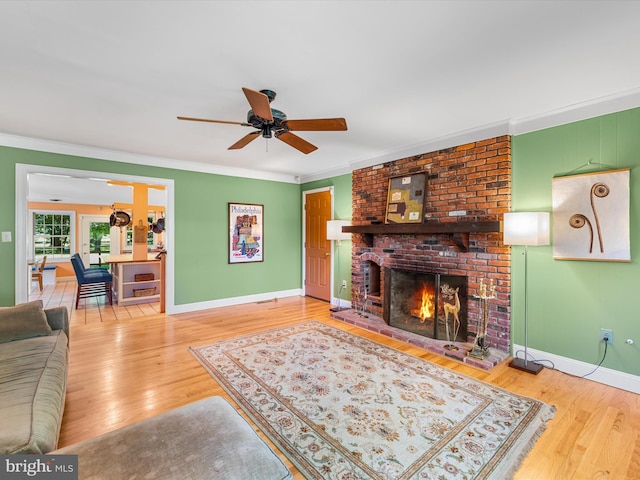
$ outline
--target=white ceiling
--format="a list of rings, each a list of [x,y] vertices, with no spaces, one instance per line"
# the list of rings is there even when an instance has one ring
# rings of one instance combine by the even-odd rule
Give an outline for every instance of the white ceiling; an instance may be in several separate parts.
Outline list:
[[[637,59],[640,42],[640,2],[633,1],[188,1],[4,1],[0,2],[0,143],[24,145],[24,139],[45,140],[51,150],[66,148],[83,155],[90,146],[102,158],[294,181],[317,178],[409,151],[423,144],[434,144],[497,126],[498,130],[605,98],[639,98],[640,64]],[[244,122],[249,107],[240,87],[275,90],[278,96],[272,105],[292,119],[346,117],[347,132],[299,132],[301,136],[320,148],[307,156],[276,139],[257,139],[242,150],[226,149],[252,129],[242,126],[178,121],[177,115]]]
[[[111,205],[115,203],[126,204],[133,204],[133,186],[126,186],[109,184],[110,178],[87,177],[83,175],[77,177],[72,175],[63,175],[44,173],[30,173],[27,178],[28,188],[27,199],[32,202],[58,202],[74,204]],[[148,192],[147,201],[150,206],[166,206],[167,202],[164,190],[150,188]]]

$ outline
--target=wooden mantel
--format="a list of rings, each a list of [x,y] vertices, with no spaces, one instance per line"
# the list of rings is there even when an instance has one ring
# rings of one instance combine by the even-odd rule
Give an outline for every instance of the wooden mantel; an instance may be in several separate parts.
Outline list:
[[[373,239],[374,235],[405,235],[428,234],[451,234],[460,248],[468,250],[469,246],[469,233],[490,233],[502,231],[502,222],[498,221],[457,221],[455,222],[430,222],[419,224],[380,224],[358,225],[346,226],[342,227],[342,232],[362,234],[365,242],[369,247],[373,247]]]

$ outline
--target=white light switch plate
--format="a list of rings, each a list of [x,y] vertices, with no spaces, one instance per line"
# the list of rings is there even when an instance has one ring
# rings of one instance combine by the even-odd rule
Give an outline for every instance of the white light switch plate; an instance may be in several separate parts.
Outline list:
[[[1,234],[1,238],[2,242],[11,242],[12,240],[12,236],[10,231],[3,231]]]

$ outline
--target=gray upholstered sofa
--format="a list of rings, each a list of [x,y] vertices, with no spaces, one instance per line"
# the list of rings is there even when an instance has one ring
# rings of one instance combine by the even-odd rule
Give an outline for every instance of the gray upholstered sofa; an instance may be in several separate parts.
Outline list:
[[[181,478],[192,480],[291,480],[291,472],[241,415],[223,397],[210,397],[90,439],[56,450],[64,407],[68,372],[69,336],[68,313],[65,307],[43,310],[41,301],[9,307],[0,308],[0,454],[23,454],[27,453],[74,454],[78,456],[80,480],[142,479],[169,480]]]
[[[64,409],[67,380],[69,350],[69,322],[67,308],[60,307],[44,310],[40,300],[11,307],[0,307],[0,454],[48,453],[56,448]]]

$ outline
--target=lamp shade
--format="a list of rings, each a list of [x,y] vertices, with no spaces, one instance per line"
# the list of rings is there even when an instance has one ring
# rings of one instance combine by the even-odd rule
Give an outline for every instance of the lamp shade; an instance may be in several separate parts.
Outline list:
[[[514,212],[504,214],[503,231],[503,243],[506,245],[549,245],[549,236],[550,224],[548,212]]]
[[[327,223],[327,240],[348,240],[351,238],[351,234],[346,232],[342,232],[342,227],[351,225],[350,221],[342,220],[328,220]]]

